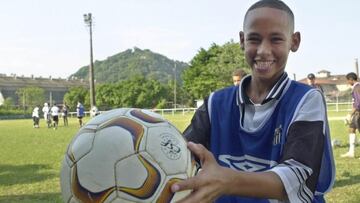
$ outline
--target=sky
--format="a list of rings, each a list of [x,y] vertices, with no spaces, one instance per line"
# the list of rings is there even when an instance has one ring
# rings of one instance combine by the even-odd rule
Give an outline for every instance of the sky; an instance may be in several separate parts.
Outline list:
[[[255,1],[251,0],[133,0],[64,0],[60,1],[38,0],[0,0],[0,73],[9,75],[13,74],[26,76],[64,78],[74,73],[81,67],[89,64],[90,60],[89,47],[89,32],[84,22],[83,14],[92,13],[94,22],[93,39],[94,60],[104,60],[108,57],[130,48],[137,47],[141,49],[148,49],[174,60],[188,62],[196,55],[200,48],[208,49],[214,43],[221,45],[231,40],[239,41],[238,33],[242,30],[243,17],[246,11]],[[355,72],[355,59],[360,57],[360,0],[318,0],[314,1],[284,0],[295,13],[295,30],[301,32],[301,43],[298,51],[290,54],[286,70],[292,78],[301,79],[311,72],[315,73],[321,70],[327,70],[333,74],[345,74],[349,72]]]

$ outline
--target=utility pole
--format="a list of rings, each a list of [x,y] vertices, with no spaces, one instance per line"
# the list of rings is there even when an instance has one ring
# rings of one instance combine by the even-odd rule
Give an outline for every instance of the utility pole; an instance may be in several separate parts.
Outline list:
[[[355,58],[355,68],[356,74],[359,78],[359,73],[358,60],[359,59]]]
[[[177,100],[176,95],[176,61],[174,64],[174,109],[176,109],[176,102],[177,104],[176,98]]]
[[[85,24],[89,27],[90,39],[90,56],[89,75],[90,93],[90,101],[91,109],[96,105],[95,100],[95,91],[94,76],[93,57],[92,37],[92,25],[93,27],[92,18],[92,14],[90,13],[83,15]]]

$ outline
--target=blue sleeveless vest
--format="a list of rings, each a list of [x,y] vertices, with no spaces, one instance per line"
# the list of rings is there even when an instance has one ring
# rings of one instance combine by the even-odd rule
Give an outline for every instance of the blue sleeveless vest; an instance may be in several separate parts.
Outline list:
[[[240,114],[239,107],[236,103],[238,95],[238,87],[231,87],[215,92],[211,98],[209,108],[211,123],[211,142],[210,147],[212,152],[220,165],[238,170],[247,171],[265,171],[277,165],[282,153],[286,139],[286,135],[292,119],[299,102],[302,98],[311,88],[303,84],[291,80],[290,87],[282,97],[268,121],[262,128],[255,132],[247,132],[240,127]],[[321,169],[313,202],[325,202],[322,194],[331,189],[334,179],[335,168],[332,155],[332,151],[328,125],[326,120],[326,131]],[[258,202],[270,202],[266,199],[248,198],[229,196],[225,196],[218,199],[216,202]]]

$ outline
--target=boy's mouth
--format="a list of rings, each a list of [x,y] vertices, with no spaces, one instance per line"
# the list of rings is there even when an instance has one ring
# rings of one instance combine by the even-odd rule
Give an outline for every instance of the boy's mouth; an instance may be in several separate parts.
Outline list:
[[[273,60],[270,60],[266,61],[255,61],[254,66],[255,69],[260,72],[268,72],[271,68],[271,67],[274,62]]]

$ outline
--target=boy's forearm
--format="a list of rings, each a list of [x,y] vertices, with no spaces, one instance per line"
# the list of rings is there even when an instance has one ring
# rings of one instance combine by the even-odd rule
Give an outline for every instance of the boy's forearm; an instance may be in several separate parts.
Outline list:
[[[272,172],[244,172],[236,171],[232,169],[228,169],[228,176],[229,184],[226,185],[228,195],[246,196],[251,197],[262,198],[283,200],[287,199],[287,195],[283,184],[280,178],[276,173]]]

